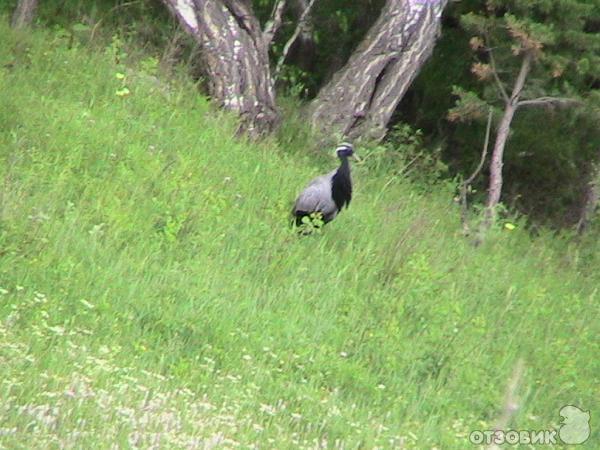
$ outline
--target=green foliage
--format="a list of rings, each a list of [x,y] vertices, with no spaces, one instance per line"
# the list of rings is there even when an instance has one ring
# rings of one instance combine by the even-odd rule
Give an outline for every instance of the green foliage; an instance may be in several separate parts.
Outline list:
[[[370,0],[349,3],[343,0],[317,1],[310,17],[309,33],[316,46],[310,45],[308,49],[292,49],[280,83],[285,94],[300,95],[305,99],[316,95],[320,86],[338,69],[342,66],[368,30],[370,26],[377,18],[384,2],[383,0]],[[299,8],[295,7],[293,2],[288,2],[282,26],[278,33],[272,50],[273,62],[278,60],[284,45],[295,30],[299,16]],[[262,24],[269,19],[275,0],[253,0],[254,9]]]
[[[481,121],[487,117],[487,112],[490,106],[478,96],[478,94],[472,91],[468,91],[458,86],[453,86],[452,93],[457,98],[455,106],[448,111],[448,120],[455,122],[462,122]]]
[[[469,13],[461,17],[461,24],[475,35],[471,42],[474,51],[484,51],[483,62],[489,62],[487,49],[493,49],[501,79],[510,86],[512,80],[502,74],[516,72],[520,64],[520,58],[516,58],[522,51],[531,50],[535,55],[534,72],[528,80],[525,95],[556,95],[562,91],[571,94],[578,94],[585,97],[589,92],[589,85],[581,82],[581,75],[597,76],[597,71],[589,72],[598,61],[600,46],[600,37],[590,29],[588,23],[593,23],[595,14],[600,14],[589,2],[578,0],[571,0],[560,2],[543,1],[525,2],[505,1],[490,1],[484,14]],[[475,43],[474,39],[479,39],[480,44]]]
[[[13,34],[2,20],[0,30],[0,116],[0,360],[2,428],[0,444],[8,448],[212,447],[309,448],[466,448],[470,430],[492,428],[502,407],[504,388],[516,360],[524,356],[527,368],[521,393],[521,407],[512,425],[516,429],[547,429],[557,426],[559,407],[574,403],[598,415],[599,361],[598,242],[591,238],[580,247],[544,230],[533,240],[516,219],[516,229],[495,229],[482,247],[475,249],[457,234],[458,216],[444,188],[427,193],[400,175],[391,183],[386,161],[402,162],[420,154],[423,135],[401,125],[379,155],[358,147],[366,162],[353,166],[356,194],[349,209],[313,237],[299,237],[289,226],[290,203],[306,180],[337,162],[311,141],[299,115],[284,124],[277,139],[256,144],[234,139],[235,120],[215,111],[187,77],[163,78],[149,55],[135,50],[122,35],[99,50],[70,43],[60,30]],[[598,435],[593,433],[588,448],[598,448]],[[126,86],[130,95],[117,95]]]
[[[491,106],[497,123],[505,102],[497,84],[502,84],[507,95],[511,94],[525,51],[534,55],[533,68],[526,81],[520,100],[549,96],[579,99],[582,104],[579,110],[571,111],[548,108],[521,108],[511,124],[511,135],[507,147],[504,166],[505,182],[504,200],[510,205],[528,213],[533,220],[551,220],[560,225],[571,224],[577,220],[576,210],[583,199],[583,191],[588,180],[584,174],[589,173],[589,162],[596,158],[600,137],[595,124],[600,117],[595,113],[597,74],[595,68],[600,48],[600,40],[590,27],[600,15],[589,2],[571,0],[563,2],[539,1],[530,2],[512,1],[488,1],[485,8],[469,11],[459,17],[461,25],[469,34],[468,40],[473,53],[471,72],[477,83],[463,81],[452,88],[457,103],[448,111],[448,119],[455,123],[470,123],[466,126],[458,125],[453,131],[453,143],[461,153],[468,147],[472,156],[468,164],[461,163],[471,171],[482,146],[483,132],[479,129],[476,135],[468,128],[473,121],[482,122]],[[530,126],[542,122],[553,125],[542,127]]]
[[[323,226],[325,222],[324,222],[322,214],[320,212],[310,213],[310,216],[303,216],[301,225],[298,227],[300,233],[304,235],[313,234],[313,233],[320,234]]]
[[[309,90],[307,85],[311,84],[313,89],[315,88],[310,76],[307,72],[296,66],[284,64],[278,77],[278,82],[285,86],[284,93],[288,96],[294,98],[306,98]]]
[[[532,45],[539,45],[543,47],[555,44],[557,36],[554,32],[554,27],[552,24],[548,25],[532,20],[529,18],[519,18],[512,14],[506,13],[504,17],[504,25],[512,37],[520,42],[523,46]],[[532,40],[535,44],[531,44]]]
[[[395,182],[407,176],[417,186],[428,189],[441,179],[447,176],[447,167],[441,160],[440,149],[434,150],[424,148],[423,141],[423,135],[421,130],[415,130],[408,124],[398,123],[389,132],[384,142],[378,145],[374,145],[361,149],[359,166],[366,168],[372,176],[376,176],[386,180],[386,184]]]

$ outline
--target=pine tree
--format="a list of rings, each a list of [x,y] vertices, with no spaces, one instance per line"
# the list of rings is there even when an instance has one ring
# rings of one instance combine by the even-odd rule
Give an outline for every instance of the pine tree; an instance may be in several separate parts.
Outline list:
[[[600,102],[599,80],[600,68],[600,36],[598,29],[600,22],[600,5],[592,0],[488,0],[481,12],[462,15],[461,25],[473,35],[469,42],[475,58],[471,71],[482,84],[478,92],[465,90],[455,85],[454,93],[458,98],[456,106],[449,111],[448,118],[453,121],[483,120],[491,107],[497,122],[495,139],[489,167],[490,173],[484,225],[487,229],[493,222],[502,191],[502,170],[505,146],[510,136],[511,124],[519,108],[530,107],[559,108],[574,107],[587,114],[598,114]]]

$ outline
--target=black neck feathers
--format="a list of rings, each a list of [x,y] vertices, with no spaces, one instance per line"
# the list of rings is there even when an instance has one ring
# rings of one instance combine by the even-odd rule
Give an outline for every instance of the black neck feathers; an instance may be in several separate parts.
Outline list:
[[[345,206],[349,205],[352,197],[352,185],[350,173],[350,165],[347,157],[342,157],[340,166],[332,178],[332,197],[338,210],[340,210]]]

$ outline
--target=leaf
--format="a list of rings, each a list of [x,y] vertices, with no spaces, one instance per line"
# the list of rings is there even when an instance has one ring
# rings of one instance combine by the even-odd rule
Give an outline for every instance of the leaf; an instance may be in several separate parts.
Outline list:
[[[125,97],[131,94],[130,90],[126,87],[124,87],[122,88],[117,90],[115,94],[120,97]]]

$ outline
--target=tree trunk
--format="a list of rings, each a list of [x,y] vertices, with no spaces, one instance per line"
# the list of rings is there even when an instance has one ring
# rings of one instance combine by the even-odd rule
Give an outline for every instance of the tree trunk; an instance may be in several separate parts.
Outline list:
[[[501,197],[503,180],[502,167],[503,169],[503,155],[505,146],[509,136],[511,123],[518,106],[519,101],[525,82],[530,71],[533,57],[532,51],[527,51],[524,55],[520,71],[514,86],[511,96],[506,103],[504,113],[497,131],[496,139],[492,154],[490,166],[490,181],[489,185],[484,224],[486,229],[495,221],[496,209]]]
[[[431,54],[440,29],[441,15],[448,0],[387,0],[379,18],[345,65],[320,92],[311,106],[311,118],[313,127],[328,133],[338,133],[349,138],[381,139],[386,133],[388,123],[399,102],[424,63]]]
[[[36,8],[37,8],[37,0],[19,0],[13,14],[11,24],[13,28],[22,28],[30,26],[33,20]]]
[[[314,26],[309,17],[302,25],[298,38],[293,44],[290,49],[288,58],[301,69],[307,72],[313,72],[317,45],[314,39]],[[295,17],[300,18],[305,10],[308,8],[309,0],[296,0],[290,5]]]
[[[597,161],[590,164],[590,168],[589,181],[586,189],[584,201],[581,212],[579,221],[577,225],[577,230],[578,234],[583,234],[588,229],[590,224],[597,209],[600,199],[600,163]]]
[[[219,105],[240,115],[242,120],[241,129],[256,137],[272,130],[278,119],[269,65],[268,48],[258,21],[252,10],[251,2],[246,0],[163,0],[181,24],[194,38],[200,47],[209,86],[209,93]]]
[[[495,144],[493,149],[490,167],[490,177],[487,201],[486,204],[486,221],[493,222],[495,214],[495,209],[499,202],[501,196],[503,181],[503,176],[502,172],[503,166],[503,156],[504,150],[510,131],[510,126],[516,110],[516,106],[511,102],[506,105],[503,116],[498,129]]]

